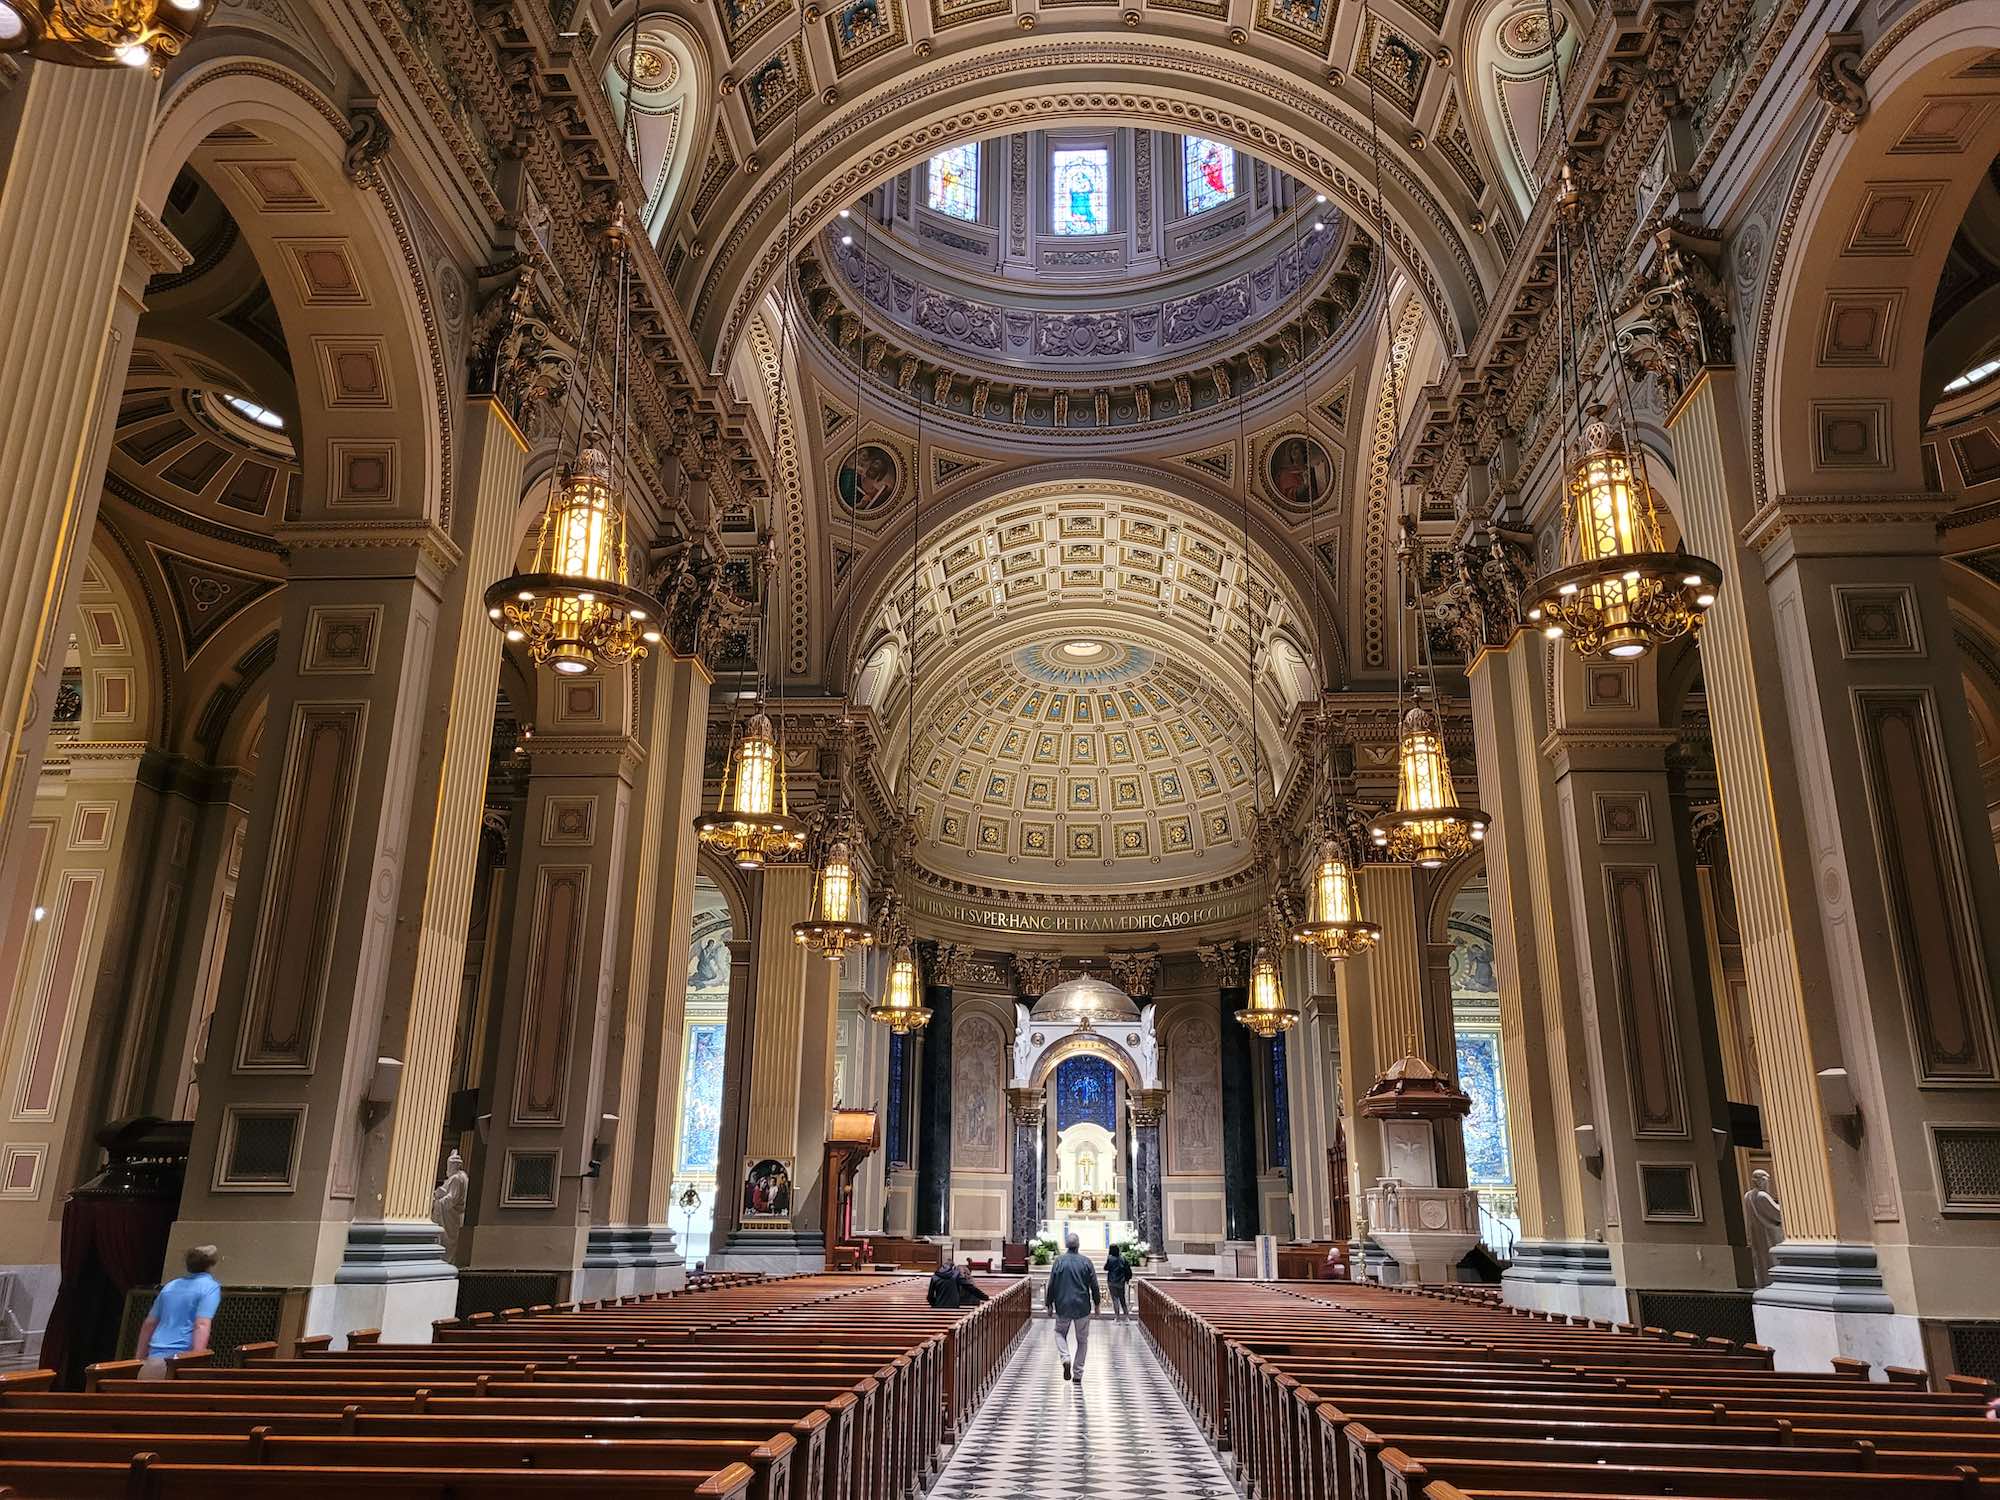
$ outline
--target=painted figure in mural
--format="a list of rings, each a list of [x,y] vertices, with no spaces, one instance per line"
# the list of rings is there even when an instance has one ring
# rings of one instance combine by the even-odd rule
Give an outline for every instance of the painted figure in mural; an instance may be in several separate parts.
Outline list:
[[[457,1243],[463,1228],[469,1187],[469,1179],[461,1153],[453,1148],[446,1159],[444,1177],[434,1190],[431,1218],[441,1227],[443,1243],[443,1258],[447,1261],[454,1259]]]
[[[745,1212],[762,1217],[785,1217],[791,1213],[789,1171],[783,1162],[767,1158],[754,1164],[746,1178],[743,1205]]]
[[[730,957],[726,942],[722,937],[699,937],[693,943],[690,955],[688,986],[692,989],[708,989],[724,987],[728,984]]]
[[[884,448],[875,444],[865,444],[855,450],[843,464],[837,476],[836,486],[842,503],[857,515],[867,516],[883,508],[893,499],[897,483],[897,467],[893,456]]]
[[[1497,993],[1497,980],[1495,975],[1493,949],[1490,941],[1468,933],[1453,931],[1451,935],[1453,947],[1451,957],[1451,983],[1455,992],[1484,995]]]
[[[1325,495],[1332,479],[1332,465],[1324,449],[1312,439],[1296,435],[1283,439],[1272,451],[1268,467],[1268,475],[1272,489],[1283,503],[1295,508],[1309,508]]]
[[[1752,1187],[1743,1195],[1743,1206],[1746,1237],[1751,1254],[1754,1284],[1760,1288],[1770,1284],[1774,1249],[1783,1238],[1782,1206],[1771,1193],[1772,1181],[1769,1171],[1760,1169],[1752,1172]]]

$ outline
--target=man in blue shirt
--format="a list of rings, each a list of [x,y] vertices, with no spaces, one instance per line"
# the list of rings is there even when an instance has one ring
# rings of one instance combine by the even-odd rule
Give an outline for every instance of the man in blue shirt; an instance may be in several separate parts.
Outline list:
[[[1053,1263],[1045,1292],[1045,1304],[1053,1316],[1056,1340],[1065,1381],[1081,1381],[1088,1348],[1090,1319],[1102,1300],[1095,1270],[1079,1252],[1079,1236],[1073,1231],[1066,1234],[1066,1252]]]
[[[209,1272],[219,1258],[214,1245],[192,1247],[185,1256],[187,1274],[163,1285],[141,1327],[138,1344],[142,1360],[161,1360],[176,1354],[204,1351],[208,1348],[213,1319],[221,1298],[221,1286]]]

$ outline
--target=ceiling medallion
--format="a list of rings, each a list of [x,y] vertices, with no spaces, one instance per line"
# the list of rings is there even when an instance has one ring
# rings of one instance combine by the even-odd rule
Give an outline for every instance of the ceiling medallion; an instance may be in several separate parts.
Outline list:
[[[157,76],[169,60],[178,55],[212,12],[216,0],[0,0],[0,52],[25,51],[35,57],[72,66],[146,68]]]

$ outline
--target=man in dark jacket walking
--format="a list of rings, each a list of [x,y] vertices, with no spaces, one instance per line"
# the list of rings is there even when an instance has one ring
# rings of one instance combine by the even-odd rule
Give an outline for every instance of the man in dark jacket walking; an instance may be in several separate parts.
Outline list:
[[[1081,1381],[1087,1353],[1090,1319],[1102,1301],[1095,1269],[1079,1252],[1079,1237],[1072,1231],[1066,1237],[1066,1253],[1053,1262],[1045,1293],[1045,1305],[1053,1315],[1056,1340],[1066,1381]]]
[[[1131,1265],[1124,1258],[1116,1245],[1110,1247],[1104,1269],[1106,1281],[1116,1316],[1123,1316],[1128,1312],[1127,1301],[1127,1290],[1133,1274]]]

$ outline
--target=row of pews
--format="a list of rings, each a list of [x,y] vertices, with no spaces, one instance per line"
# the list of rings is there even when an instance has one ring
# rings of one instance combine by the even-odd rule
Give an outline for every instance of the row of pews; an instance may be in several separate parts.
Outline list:
[[[2000,1493],[2000,1423],[1986,1417],[1993,1383],[1952,1376],[1948,1391],[1933,1392],[1921,1370],[1891,1371],[1887,1382],[1871,1382],[1867,1363],[1840,1359],[1827,1373],[1778,1372],[1764,1347],[1528,1312],[1476,1293],[1323,1283],[1219,1283],[1138,1281],[1140,1321],[1210,1441],[1231,1451],[1240,1487],[1251,1500],[1512,1500],[1516,1497],[1682,1496],[1732,1500],[1961,1500]]]
[[[0,1377],[0,1493],[20,1500],[80,1496],[157,1500],[353,1495],[385,1500],[643,1495],[661,1500],[904,1500],[936,1475],[942,1444],[952,1441],[990,1386],[1032,1312],[1026,1281],[987,1284],[992,1300],[964,1311],[929,1308],[922,1277],[843,1275],[719,1279],[677,1294],[531,1308],[439,1321],[430,1344],[390,1344],[363,1330],[336,1353],[325,1338],[305,1338],[287,1355],[271,1344],[246,1346],[240,1368],[182,1355],[164,1381],[143,1381],[138,1360],[92,1366],[84,1393],[55,1392],[49,1371]]]

